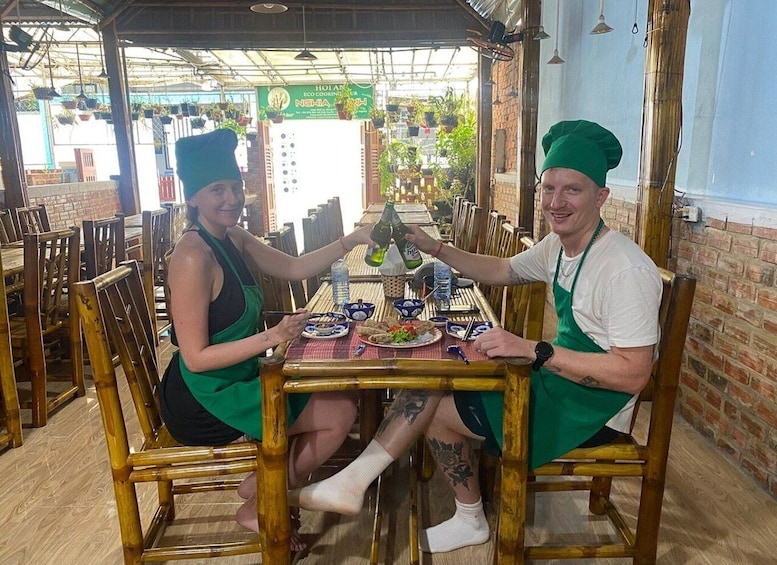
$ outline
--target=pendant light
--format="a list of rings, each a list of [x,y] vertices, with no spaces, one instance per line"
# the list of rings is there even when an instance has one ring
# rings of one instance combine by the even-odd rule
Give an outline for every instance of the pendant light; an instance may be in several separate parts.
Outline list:
[[[557,0],[556,21],[555,40],[555,46],[553,56],[547,63],[548,64],[556,65],[557,64],[563,64],[566,62],[559,55],[558,51],[559,37],[560,34],[559,29],[559,23],[560,5],[559,0]]]
[[[303,38],[303,50],[294,57],[295,60],[302,61],[312,61],[317,60],[317,57],[311,52],[307,49],[306,28],[305,7],[303,4],[302,9]]]
[[[536,33],[534,35],[533,40],[543,40],[548,39],[551,37],[544,29],[542,22],[542,3],[540,6],[540,24],[537,29]]]
[[[608,33],[614,30],[609,26],[605,23],[604,10],[604,0],[600,0],[600,14],[596,26],[589,33],[593,35],[598,35]]]
[[[46,56],[47,54],[47,59],[49,70],[50,77],[51,87],[47,94],[51,98],[59,97],[61,96],[56,90],[54,85],[53,76],[53,69],[51,64],[50,55],[51,44],[48,45]]]
[[[79,46],[76,42],[77,61],[78,67],[78,71],[80,86],[80,94],[76,97],[77,103],[79,109],[84,109],[86,105],[87,96],[85,95],[83,85],[83,81],[81,68]]]
[[[104,44],[102,40],[102,35],[100,31],[98,26],[95,26],[95,30],[98,35],[101,66],[101,71],[98,76],[98,78],[105,79],[109,78],[109,76],[105,69],[104,57],[103,53],[104,49]]]
[[[502,105],[499,95],[498,76],[499,75],[498,70],[494,67],[492,67],[492,72],[495,76],[493,80],[494,88],[496,91],[496,98],[492,102],[492,106]]]

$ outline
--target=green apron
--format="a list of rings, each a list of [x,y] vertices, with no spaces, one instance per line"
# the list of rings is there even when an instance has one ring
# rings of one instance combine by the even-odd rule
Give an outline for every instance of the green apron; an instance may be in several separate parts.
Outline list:
[[[199,403],[212,414],[227,424],[254,438],[262,438],[261,397],[261,383],[259,377],[259,358],[254,356],[232,366],[199,373],[192,372],[186,366],[181,355],[179,355],[179,364],[185,383]],[[197,222],[200,231],[215,250],[219,252],[226,260],[242,288],[245,302],[245,310],[237,321],[228,327],[210,336],[210,345],[236,341],[258,333],[258,322],[263,302],[263,296],[260,288],[256,283],[244,286],[236,268],[226,252],[221,242],[210,234]]]
[[[533,469],[548,462],[587,441],[624,407],[632,395],[627,393],[583,386],[557,375],[545,368],[532,372],[530,395],[529,430],[529,468]],[[585,259],[594,241],[605,224],[601,220],[583,254],[570,291],[566,291],[557,283],[563,249],[559,251],[553,285],[556,312],[558,317],[558,332],[553,345],[576,351],[604,353],[601,348],[579,328],[573,316],[572,301],[574,290]],[[483,403],[494,435],[501,448],[503,442],[502,416],[503,410],[502,393],[483,393]]]

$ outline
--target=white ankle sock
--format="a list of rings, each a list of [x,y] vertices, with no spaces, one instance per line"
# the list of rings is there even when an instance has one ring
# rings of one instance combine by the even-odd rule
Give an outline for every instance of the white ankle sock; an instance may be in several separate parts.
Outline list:
[[[438,553],[451,551],[468,546],[485,543],[490,538],[490,532],[483,508],[482,499],[472,504],[466,504],[456,500],[456,512],[452,518],[435,526],[421,531],[419,537],[419,546],[422,551],[430,553]]]
[[[364,494],[372,482],[393,462],[393,458],[386,451],[376,440],[372,440],[361,454],[352,462],[342,470],[328,479],[289,492],[289,504],[310,510],[329,511],[350,515],[358,514],[362,507]]]

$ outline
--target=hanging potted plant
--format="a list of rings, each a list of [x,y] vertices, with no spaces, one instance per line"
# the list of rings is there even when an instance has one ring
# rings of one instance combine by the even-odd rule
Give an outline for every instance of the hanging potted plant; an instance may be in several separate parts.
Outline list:
[[[53,98],[51,95],[52,88],[35,85],[31,88],[34,98],[40,100],[52,100]]]
[[[92,117],[93,114],[90,112],[85,112],[77,114],[79,119],[82,121],[89,121]]]
[[[55,116],[58,122],[63,125],[73,125],[75,122],[75,115],[73,111],[68,109],[64,109],[63,111]]]
[[[456,94],[452,87],[448,87],[445,94],[437,99],[437,103],[438,113],[440,117],[440,124],[449,134],[458,124],[458,114],[462,111],[464,103],[464,96]]]
[[[78,102],[74,99],[65,99],[60,102],[60,103],[64,109],[69,110],[75,110],[77,107]]]
[[[205,119],[200,117],[194,117],[190,119],[191,127],[195,129],[203,129],[205,126]]]
[[[371,119],[372,123],[375,128],[381,128],[385,126],[385,119],[386,115],[385,111],[375,107],[373,107],[371,111]]]
[[[338,114],[338,118],[342,120],[351,120],[357,107],[357,103],[353,96],[352,90],[348,84],[345,84],[340,86],[335,97],[334,103]]]
[[[287,97],[281,92],[274,92],[268,99],[268,104],[264,111],[267,119],[274,123],[282,123],[284,119],[283,111],[288,103]]]

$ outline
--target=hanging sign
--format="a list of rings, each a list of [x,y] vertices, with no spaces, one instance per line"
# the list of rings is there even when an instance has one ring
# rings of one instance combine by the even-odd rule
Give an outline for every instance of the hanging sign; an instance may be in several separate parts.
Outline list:
[[[335,104],[335,99],[342,85],[338,84],[313,84],[309,85],[263,86],[257,87],[257,99],[259,110],[270,110],[279,108],[283,118],[296,120],[307,119],[338,119],[338,113]],[[349,84],[352,99],[357,103],[352,119],[357,120],[365,120],[370,119],[374,95],[373,85],[365,87]]]

